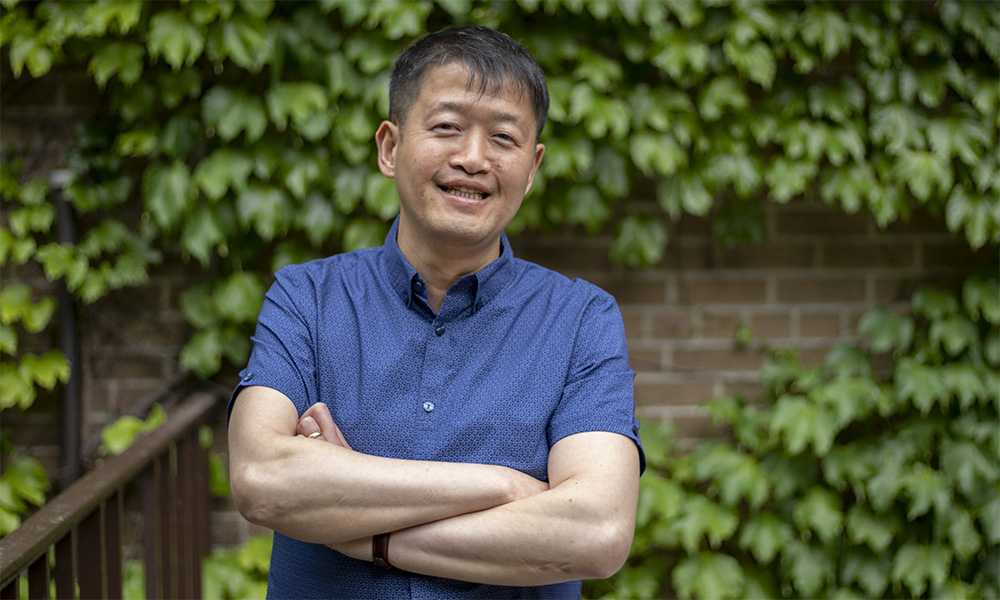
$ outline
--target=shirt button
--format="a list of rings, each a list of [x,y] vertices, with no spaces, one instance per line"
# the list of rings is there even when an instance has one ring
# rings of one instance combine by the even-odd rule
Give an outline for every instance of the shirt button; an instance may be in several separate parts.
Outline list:
[[[434,403],[429,401],[427,401],[423,403],[423,409],[428,413],[433,411],[435,407]]]
[[[243,377],[243,381],[246,382],[250,381],[253,377],[253,373],[248,373]]]
[[[436,335],[441,336],[445,333],[445,327],[442,325],[438,325],[435,327],[435,331]]]
[[[424,283],[420,281],[416,281],[414,284],[414,289],[418,294],[424,292],[425,287]]]

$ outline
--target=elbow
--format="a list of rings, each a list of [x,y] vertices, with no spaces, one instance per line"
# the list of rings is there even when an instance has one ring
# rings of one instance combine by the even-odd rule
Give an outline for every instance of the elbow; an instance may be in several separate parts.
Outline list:
[[[275,497],[266,488],[259,473],[251,467],[245,466],[231,469],[230,482],[232,497],[239,513],[248,521],[254,524],[272,528],[272,519],[276,512],[273,502],[267,501]]]
[[[581,578],[588,579],[606,579],[617,573],[624,565],[630,553],[635,527],[628,524],[612,523],[605,523],[600,526],[596,527],[590,542],[586,544],[584,555],[580,557],[580,564],[583,568],[584,573]]]

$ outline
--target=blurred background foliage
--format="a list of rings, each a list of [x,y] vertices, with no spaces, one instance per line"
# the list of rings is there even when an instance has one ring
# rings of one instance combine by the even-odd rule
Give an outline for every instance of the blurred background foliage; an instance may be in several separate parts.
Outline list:
[[[75,134],[62,181],[31,170],[25,146],[4,148],[1,175],[0,266],[7,271],[32,262],[86,304],[144,282],[159,264],[181,260],[201,275],[180,300],[192,334],[178,359],[184,367],[206,377],[247,359],[250,335],[272,272],[286,264],[380,243],[399,206],[393,184],[376,169],[372,133],[387,114],[387,70],[401,48],[424,33],[462,22],[502,29],[533,51],[548,74],[553,107],[541,141],[549,147],[536,184],[509,230],[576,227],[613,233],[612,259],[635,269],[658,264],[682,213],[709,218],[720,245],[765,237],[763,203],[813,198],[851,213],[868,212],[882,228],[905,219],[918,207],[936,215],[973,248],[995,252],[1000,236],[1000,11],[990,2],[746,2],[622,0],[414,1],[24,2],[1,0],[0,47],[9,86],[74,70],[87,72],[102,95],[100,107]],[[997,294],[995,274],[968,282],[937,310],[914,305],[914,317],[873,312],[863,352],[893,355],[892,369],[863,368],[867,355],[833,355],[824,371],[809,370],[780,352],[762,374],[771,391],[757,402],[722,401],[716,407],[737,433],[735,441],[708,444],[686,457],[652,451],[634,564],[609,583],[624,596],[657,596],[672,584],[682,597],[825,596],[997,596],[997,504],[981,505],[982,486],[996,499],[997,440],[981,423],[996,423],[997,320],[988,307]],[[0,407],[26,409],[38,390],[67,381],[70,365],[57,349],[38,354],[18,350],[20,337],[49,328],[55,300],[8,280],[0,293]],[[0,527],[15,527],[18,512],[44,499],[48,481],[25,461],[12,460],[0,480]],[[56,242],[56,191],[77,215],[78,243]],[[973,471],[949,463],[957,457],[982,456]],[[866,477],[885,487],[870,491]]]

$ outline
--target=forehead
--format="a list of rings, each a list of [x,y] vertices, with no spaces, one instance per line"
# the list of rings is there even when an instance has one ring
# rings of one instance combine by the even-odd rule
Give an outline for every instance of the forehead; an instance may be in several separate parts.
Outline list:
[[[501,109],[508,114],[512,113],[529,125],[534,124],[534,114],[529,91],[523,86],[508,78],[502,82],[484,81],[482,75],[474,72],[462,63],[453,62],[427,69],[422,78],[420,92],[413,108],[423,113],[445,105],[455,109],[457,104],[467,105],[469,109],[486,108]]]

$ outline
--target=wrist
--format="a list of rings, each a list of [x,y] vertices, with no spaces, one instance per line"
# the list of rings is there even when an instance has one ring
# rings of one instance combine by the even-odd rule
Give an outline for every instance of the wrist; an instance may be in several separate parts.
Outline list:
[[[372,564],[377,568],[383,570],[387,570],[391,568],[388,558],[388,552],[390,533],[376,534],[372,539],[372,549],[373,559]]]

